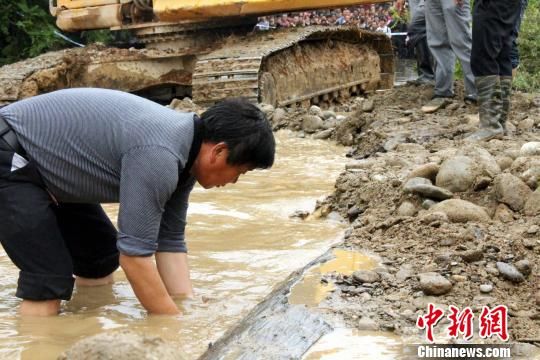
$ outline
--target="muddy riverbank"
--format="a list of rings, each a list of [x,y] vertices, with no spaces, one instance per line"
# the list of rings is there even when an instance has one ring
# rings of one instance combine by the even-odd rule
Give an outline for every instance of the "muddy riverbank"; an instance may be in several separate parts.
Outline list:
[[[452,104],[434,114],[425,114],[419,109],[431,96],[431,87],[404,86],[363,98],[352,99],[349,103],[324,109],[297,110],[265,108],[275,128],[290,128],[316,138],[326,138],[351,147],[348,156],[355,159],[339,177],[332,195],[320,203],[316,212],[323,215],[337,211],[350,222],[342,247],[376,255],[382,265],[363,277],[344,276],[336,273],[325,276],[323,282],[335,285],[335,290],[319,304],[319,308],[345,322],[349,327],[361,330],[386,330],[409,339],[409,343],[423,340],[423,332],[416,328],[417,317],[426,312],[429,302],[447,311],[450,304],[460,308],[471,307],[477,320],[483,306],[507,305],[508,309],[510,341],[519,344],[515,353],[530,359],[540,343],[540,209],[538,184],[540,177],[540,96],[520,93],[513,94],[509,128],[512,135],[485,143],[468,144],[463,137],[478,125],[478,108],[463,104],[461,86],[457,83],[457,95]],[[446,342],[447,318],[436,329],[436,340]]]

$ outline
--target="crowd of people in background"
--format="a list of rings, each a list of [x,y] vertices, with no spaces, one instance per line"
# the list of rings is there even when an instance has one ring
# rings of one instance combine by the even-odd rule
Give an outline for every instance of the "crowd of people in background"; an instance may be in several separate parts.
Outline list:
[[[397,19],[395,8],[390,3],[354,6],[338,9],[318,10],[287,13],[271,16],[261,17],[256,27],[260,30],[267,30],[279,28],[304,27],[313,25],[334,26],[344,25],[353,26],[366,30],[382,32],[390,36]]]

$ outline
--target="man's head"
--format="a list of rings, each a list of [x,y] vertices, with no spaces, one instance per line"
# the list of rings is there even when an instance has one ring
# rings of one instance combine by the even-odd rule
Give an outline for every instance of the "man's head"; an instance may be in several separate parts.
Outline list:
[[[235,183],[239,176],[251,170],[269,168],[273,165],[275,152],[275,142],[271,127],[263,112],[256,106],[252,104],[247,100],[242,98],[236,98],[223,101],[213,106],[200,116],[204,126],[202,146],[191,171],[201,186],[208,188],[216,186],[223,186],[229,183]]]

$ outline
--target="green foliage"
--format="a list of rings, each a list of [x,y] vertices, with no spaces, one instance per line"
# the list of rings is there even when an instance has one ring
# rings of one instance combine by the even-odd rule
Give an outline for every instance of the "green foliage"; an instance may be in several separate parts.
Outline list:
[[[26,58],[35,56],[45,51],[50,50],[57,49],[64,45],[64,41],[54,35],[54,19],[48,12],[48,1],[24,0],[20,1],[10,0],[3,0],[3,10],[0,14],[0,65]]]
[[[540,35],[540,0],[529,0],[529,4],[522,23],[520,33],[518,39],[518,44],[521,58],[519,67],[516,78],[514,80],[514,86],[520,90],[529,92],[540,91],[540,43],[538,39]]]
[[[54,33],[60,30],[55,27],[55,18],[49,13],[48,0],[2,0],[2,12],[0,12],[0,66],[6,64],[33,57],[45,52],[74,46]],[[108,30],[94,30],[68,34],[67,36],[77,42],[88,44],[98,42],[109,44],[114,40],[112,33]]]

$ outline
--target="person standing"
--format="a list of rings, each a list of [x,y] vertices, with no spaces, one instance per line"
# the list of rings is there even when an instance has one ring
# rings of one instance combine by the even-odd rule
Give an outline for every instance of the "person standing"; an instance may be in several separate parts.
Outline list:
[[[520,14],[520,0],[475,0],[473,15],[473,42],[471,60],[472,70],[476,78],[476,84],[478,89],[479,101],[480,129],[465,139],[472,141],[483,141],[501,137],[506,131],[506,122],[509,110],[512,79],[512,64],[511,55],[515,24]]]
[[[472,41],[470,24],[471,20],[470,4],[469,0],[425,0],[425,10],[428,46],[436,62],[434,95],[430,102],[423,107],[422,111],[428,113],[436,111],[450,103],[449,99],[454,96],[453,85],[456,56],[460,62],[464,73],[465,91],[465,102],[477,102],[477,92],[470,62]]]
[[[520,62],[519,50],[518,48],[517,39],[520,31],[521,25],[526,9],[528,5],[528,0],[520,0],[520,12],[518,18],[517,16],[514,25],[514,31],[512,36],[513,38],[512,44],[511,57],[513,73],[513,77],[515,77],[517,69],[518,69]]]
[[[418,78],[411,82],[415,84],[433,84],[435,78],[434,69],[434,61],[427,44],[426,33],[425,7],[424,0],[410,0],[409,3],[411,18],[407,31],[408,41],[408,45],[415,50],[417,65]]]

